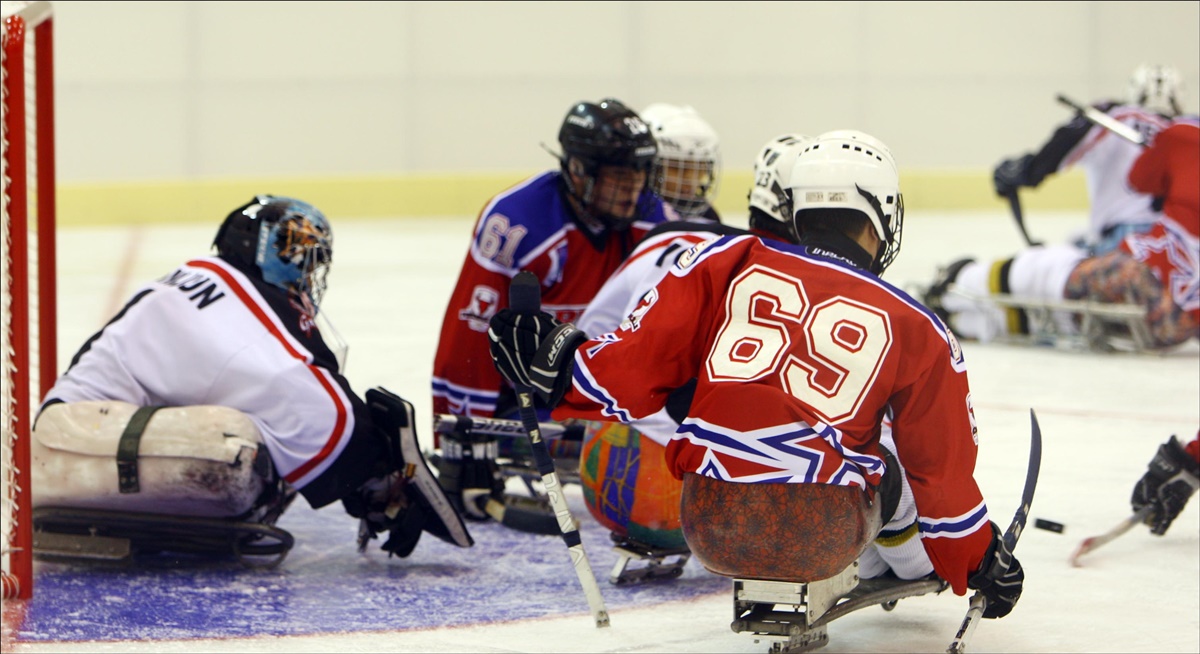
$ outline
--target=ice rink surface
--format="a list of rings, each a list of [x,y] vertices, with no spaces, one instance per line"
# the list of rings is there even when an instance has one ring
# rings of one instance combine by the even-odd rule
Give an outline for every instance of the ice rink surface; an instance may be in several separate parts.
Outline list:
[[[682,579],[636,587],[615,587],[604,581],[615,559],[604,532],[586,513],[579,493],[568,493],[611,615],[611,628],[595,628],[560,538],[515,533],[495,525],[470,525],[477,544],[469,550],[454,549],[427,534],[409,559],[387,559],[374,544],[362,555],[354,549],[355,524],[336,505],[315,512],[299,499],[279,523],[297,537],[297,546],[278,569],[254,572],[221,565],[133,570],[37,563],[34,600],[4,605],[4,652],[303,652],[766,652],[771,642],[732,632],[732,584],[691,561]],[[977,475],[995,522],[1007,526],[1018,503],[1028,459],[1031,408],[1037,412],[1044,437],[1042,469],[1029,525],[1015,550],[1027,573],[1024,596],[1010,617],[980,624],[969,649],[979,652],[1200,652],[1200,501],[1193,500],[1165,537],[1153,537],[1141,526],[1071,567],[1067,558],[1083,538],[1106,531],[1129,514],[1128,495],[1159,444],[1172,434],[1188,440],[1200,425],[1200,350],[1195,342],[1163,355],[1103,354],[1029,346],[964,344],[980,435]],[[358,392],[381,385],[415,402],[421,425],[430,425],[429,376],[440,322],[470,237],[472,218],[356,220],[331,216],[337,241],[324,309],[350,346],[347,375]],[[65,229],[59,233],[60,368],[142,282],[163,275],[188,258],[206,254],[221,216],[208,225]],[[1010,216],[1003,211],[953,214],[910,210],[904,228],[902,251],[885,278],[903,288],[928,283],[937,267],[966,254],[984,258],[1012,254],[1022,243]],[[951,642],[967,607],[967,599],[947,593],[902,600],[893,612],[867,608],[832,623],[827,652],[940,652]],[[1086,220],[1081,213],[1033,213],[1025,219],[1033,235],[1052,242],[1064,240]],[[1038,516],[1067,525],[1062,535],[1031,527]]]

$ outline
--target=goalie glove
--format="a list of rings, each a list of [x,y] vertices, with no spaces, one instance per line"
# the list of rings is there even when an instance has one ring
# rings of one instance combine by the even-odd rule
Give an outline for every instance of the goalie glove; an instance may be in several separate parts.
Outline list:
[[[560,323],[543,310],[535,314],[519,313],[507,307],[499,311],[491,318],[488,329],[491,356],[498,371],[514,385],[532,389],[539,399],[549,408],[556,406],[570,386],[574,352],[587,339],[587,335],[570,323]]]
[[[992,619],[1004,617],[1010,613],[1022,593],[1024,574],[1022,566],[1003,542],[999,528],[993,521],[991,525],[993,537],[977,572],[968,578],[968,586],[981,592],[986,599],[986,605],[982,617]]]
[[[1161,445],[1150,463],[1147,471],[1135,486],[1131,499],[1132,508],[1136,512],[1148,506],[1149,510],[1144,520],[1151,528],[1151,534],[1164,535],[1176,517],[1180,514],[1190,498],[1200,486],[1200,463],[1189,454],[1173,435],[1169,441]]]

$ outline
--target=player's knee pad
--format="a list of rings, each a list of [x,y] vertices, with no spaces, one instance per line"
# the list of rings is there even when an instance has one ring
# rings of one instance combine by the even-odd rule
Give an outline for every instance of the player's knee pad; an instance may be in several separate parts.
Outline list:
[[[118,401],[89,401],[48,405],[37,419],[31,438],[33,507],[66,507],[205,517],[234,517],[249,514],[273,491],[274,471],[255,424],[241,411],[220,406],[142,407]]]
[[[830,578],[852,564],[861,554],[880,529],[880,502],[869,502],[866,492],[856,487],[825,484],[740,484],[684,473],[681,508],[683,533],[692,552],[708,570],[722,576],[795,582],[809,582]]]
[[[659,548],[676,548],[685,546],[680,516],[681,482],[672,476],[666,465],[665,448],[625,424],[606,422],[588,422],[586,428],[580,464],[580,479],[587,508],[595,519],[615,534]]]

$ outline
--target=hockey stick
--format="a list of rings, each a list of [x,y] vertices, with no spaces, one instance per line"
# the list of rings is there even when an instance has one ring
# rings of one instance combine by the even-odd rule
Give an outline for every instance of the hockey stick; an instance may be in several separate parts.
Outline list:
[[[461,416],[449,414],[437,414],[435,422],[435,430],[440,433],[452,432],[463,423],[473,433],[494,436],[506,436],[513,437],[526,435],[524,424],[520,421],[498,418]],[[552,422],[538,423],[544,439],[552,439],[560,437],[566,429],[562,424]]]
[[[1150,511],[1150,507],[1147,505],[1123,520],[1111,529],[1103,534],[1085,538],[1069,559],[1073,567],[1081,567],[1080,557],[1119,537],[1143,521]]]
[[[1147,147],[1144,138],[1137,130],[1092,107],[1079,104],[1060,94],[1056,96],[1058,102],[1075,110],[1078,115],[1082,116],[1091,122],[1110,131],[1120,137],[1136,145]]]
[[[1031,442],[1027,474],[1022,494],[1021,503],[1003,536],[1004,544],[1012,553],[1027,521],[1040,470],[1042,438],[1036,415],[1031,408]],[[966,651],[966,645],[982,617],[987,605],[986,598],[978,590],[971,598],[969,608],[954,640],[946,651],[951,654],[960,654]]]
[[[553,460],[543,439],[533,400],[533,390],[524,384],[514,384],[517,397],[521,420],[530,439],[536,464],[555,514],[574,567],[586,597],[597,627],[610,627],[610,620],[598,585],[584,549],[581,538],[562,491],[562,487],[555,470]],[[509,304],[512,309],[521,314],[532,316],[540,310],[540,283],[535,274],[523,270],[513,278],[509,291]]]
[[[1023,212],[1018,192],[1015,188],[1011,193],[1006,196],[1009,201],[1011,210],[1016,223],[1022,236],[1027,244],[1032,247],[1042,245],[1042,242],[1033,240],[1027,230],[1023,220]]]
[[[480,508],[490,517],[506,527],[525,532],[546,535],[560,534],[557,518],[547,503],[534,498],[506,494],[501,500],[488,495]],[[446,434],[462,431],[489,436],[510,438],[528,437],[522,421],[490,417],[462,416],[450,414],[436,414],[434,422],[435,433]],[[538,423],[542,434],[545,439],[563,438],[569,430],[567,426],[552,422]]]

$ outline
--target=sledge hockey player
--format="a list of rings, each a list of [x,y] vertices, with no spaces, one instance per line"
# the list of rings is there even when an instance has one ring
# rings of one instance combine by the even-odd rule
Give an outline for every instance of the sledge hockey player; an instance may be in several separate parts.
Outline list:
[[[1174,435],[1159,447],[1154,457],[1148,465],[1148,470],[1135,486],[1131,498],[1132,509],[1136,513],[1146,509],[1144,523],[1151,527],[1151,534],[1163,536],[1200,486],[1200,431],[1187,445],[1180,443]]]
[[[505,377],[533,389],[559,419],[618,420],[640,428],[667,420],[669,391],[697,379],[689,411],[666,448],[667,466],[682,481],[681,528],[692,553],[713,573],[750,579],[812,582],[837,576],[861,557],[885,526],[910,511],[915,524],[874,549],[881,558],[859,562],[864,579],[890,573],[911,580],[934,573],[960,594],[977,588],[987,599],[984,618],[1007,616],[1020,596],[1025,573],[1002,541],[974,479],[977,439],[964,362],[955,338],[928,309],[879,277],[899,251],[903,209],[895,163],[887,149],[872,136],[838,131],[807,142],[795,161],[790,184],[798,246],[740,236],[722,236],[691,249],[615,333],[592,338],[543,311],[532,316],[501,309],[489,323],[493,358]],[[890,411],[895,453],[880,446],[881,421]],[[908,481],[910,493],[900,492],[899,473]]]
[[[306,202],[282,196],[260,194],[225,217],[213,242],[217,255],[195,258],[138,290],[114,318],[84,344],[45,397],[33,430],[32,444],[34,508],[44,514],[41,526],[89,521],[103,532],[111,519],[125,525],[113,535],[154,540],[164,530],[181,533],[175,521],[202,518],[244,525],[236,539],[257,533],[256,525],[271,526],[298,492],[315,509],[341,500],[346,512],[360,520],[358,543],[360,551],[381,532],[388,555],[408,556],[424,530],[461,548],[473,541],[417,449],[413,405],[381,388],[368,390],[364,401],[352,390],[319,324],[324,321],[319,309],[333,255],[333,235],[326,215]],[[210,535],[188,523],[176,544],[187,550]]]
[[[561,321],[575,320],[643,236],[656,225],[679,217],[652,191],[649,181],[658,151],[654,137],[637,113],[611,97],[597,103],[582,101],[570,107],[557,134],[561,150],[559,169],[536,175],[492,198],[482,211],[443,320],[432,372],[433,414],[508,418],[517,412],[513,391],[490,363],[486,332],[489,319],[508,303],[507,290],[511,278],[522,270],[530,270],[540,278],[546,306]],[[486,439],[442,447],[438,478],[454,501],[463,503],[468,518],[488,519],[480,504],[503,494],[503,482],[494,471],[497,446],[523,447],[522,439],[494,443]],[[463,440],[463,435],[438,433],[438,441]]]
[[[1158,211],[1152,196],[1131,188],[1124,182],[1141,149],[1080,115],[1059,127],[1039,151],[1003,161],[994,169],[993,177],[995,192],[1002,197],[1012,197],[1023,187],[1037,187],[1049,176],[1076,166],[1082,168],[1086,176],[1090,209],[1089,224],[1085,233],[1074,244],[1098,255],[1114,250],[1127,234],[1142,232],[1150,228],[1156,220]],[[1182,111],[1178,98],[1179,74],[1173,67],[1160,65],[1142,65],[1137,68],[1129,80],[1125,101],[1106,100],[1095,103],[1092,107],[1139,131],[1147,142]]]
[[[1012,257],[990,262],[963,258],[942,269],[925,295],[926,304],[939,313],[959,336],[985,342],[1014,335],[1080,337],[1087,312],[1056,310],[1040,325],[1029,307],[1001,307],[987,299],[991,293],[1056,304],[1065,301],[1090,300],[1108,304],[1129,304],[1144,309],[1144,317],[1131,318],[1126,325],[1109,326],[1099,344],[1109,344],[1108,336],[1131,336],[1136,349],[1161,349],[1173,347],[1200,336],[1200,130],[1195,116],[1183,116],[1159,133],[1130,167],[1128,186],[1161,199],[1162,210],[1148,230],[1127,234],[1114,251],[1090,257],[1084,250],[1068,245],[1031,247]]]
[[[718,133],[690,106],[680,106],[664,103],[654,103],[641,110],[640,115],[650,128],[658,146],[658,159],[651,177],[656,192],[677,211],[682,219],[720,222],[720,216],[711,203],[717,193],[721,161]]]
[[[609,579],[616,584],[652,577],[677,576],[690,557],[681,531],[679,510],[680,484],[666,467],[664,450],[687,411],[694,380],[672,393],[668,405],[672,419],[662,425],[648,426],[652,434],[615,421],[586,421],[578,468],[587,508],[596,520],[610,530],[618,552],[618,561]],[[749,231],[706,220],[683,220],[661,224],[653,229],[605,284],[575,324],[583,333],[600,335],[614,332],[673,266],[692,247],[719,235],[751,235],[793,243],[797,241],[791,226],[791,202],[786,190],[792,164],[807,136],[788,134],[771,139],[761,150],[754,163],[755,185],[749,193]],[[628,567],[632,560],[647,560],[644,567]]]

